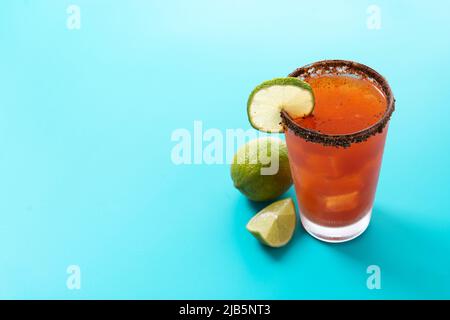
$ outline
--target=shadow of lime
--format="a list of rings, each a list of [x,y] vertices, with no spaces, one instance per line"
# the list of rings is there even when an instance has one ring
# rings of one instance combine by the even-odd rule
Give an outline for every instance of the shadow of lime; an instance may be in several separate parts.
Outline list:
[[[326,244],[332,249],[355,260],[366,268],[370,265],[380,265],[382,276],[382,286],[385,290],[402,288],[403,292],[410,292],[426,297],[428,292],[439,296],[450,297],[449,289],[450,285],[450,238],[450,226],[443,228],[431,223],[418,223],[417,219],[412,219],[411,216],[419,216],[428,217],[424,214],[418,215],[378,206],[374,208],[371,223],[366,231],[359,237],[349,242],[338,244]]]

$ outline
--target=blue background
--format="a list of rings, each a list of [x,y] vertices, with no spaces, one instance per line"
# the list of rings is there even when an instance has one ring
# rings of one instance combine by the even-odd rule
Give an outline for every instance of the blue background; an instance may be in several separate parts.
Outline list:
[[[286,299],[309,298],[450,298],[450,159],[449,106],[450,4],[446,1],[255,1],[212,1],[2,0],[0,10],[0,298],[195,298],[253,298]],[[327,58],[351,59],[370,65],[388,78],[397,99],[397,109],[391,122],[372,222],[366,233],[352,242],[336,245],[322,243],[307,235],[300,226],[289,246],[276,250],[263,247],[245,230],[245,224],[262,205],[250,203],[232,187],[228,165],[173,165],[171,133],[178,128],[193,129],[193,120],[201,120],[205,129],[249,128],[244,108],[249,92],[260,81],[287,74],[300,65]],[[382,267],[382,290],[368,290],[366,268],[373,263]],[[81,266],[82,290],[67,290],[67,267],[73,264]],[[382,10],[382,29],[370,30],[366,25],[368,5],[377,4]],[[81,30],[69,30],[66,26],[68,4],[74,3],[81,8]]]

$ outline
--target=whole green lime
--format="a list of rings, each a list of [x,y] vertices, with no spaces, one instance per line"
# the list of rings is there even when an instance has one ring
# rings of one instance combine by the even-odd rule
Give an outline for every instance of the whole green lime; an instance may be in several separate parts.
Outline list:
[[[291,175],[287,150],[285,143],[280,139],[268,137],[256,139],[244,145],[239,149],[233,159],[231,167],[231,175],[234,185],[237,189],[251,200],[256,201],[265,201],[275,199],[287,191],[292,184],[292,179]]]

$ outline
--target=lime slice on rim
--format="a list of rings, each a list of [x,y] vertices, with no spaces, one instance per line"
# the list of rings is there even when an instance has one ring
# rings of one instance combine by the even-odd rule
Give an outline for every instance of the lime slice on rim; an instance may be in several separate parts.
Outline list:
[[[282,110],[286,111],[292,118],[303,117],[311,114],[314,108],[314,96],[311,86],[307,83],[297,78],[291,77],[286,78],[278,78],[264,82],[257,86],[250,95],[247,104],[247,111],[249,120],[251,124],[255,129],[266,132],[282,132],[283,128],[281,124],[281,118],[280,114]]]
[[[292,237],[296,226],[296,215],[294,203],[290,197],[273,203],[262,210],[249,221],[247,225],[247,230],[253,234],[262,243],[271,247],[281,247],[288,243]]]

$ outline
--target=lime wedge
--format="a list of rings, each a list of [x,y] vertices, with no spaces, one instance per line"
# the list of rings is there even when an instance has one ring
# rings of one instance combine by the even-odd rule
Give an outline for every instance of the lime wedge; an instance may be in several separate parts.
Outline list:
[[[271,247],[281,247],[288,243],[292,237],[296,226],[296,215],[294,203],[291,198],[286,199],[275,202],[263,209],[250,220],[247,225],[247,230],[255,236],[262,243]]]
[[[250,95],[247,104],[247,111],[249,120],[251,124],[255,129],[266,132],[282,132],[283,128],[281,124],[281,118],[280,114],[282,110],[286,111],[292,118],[303,117],[311,114],[314,108],[314,97],[312,89],[309,84],[297,78],[290,77],[286,78],[278,78],[264,82],[257,86]]]

